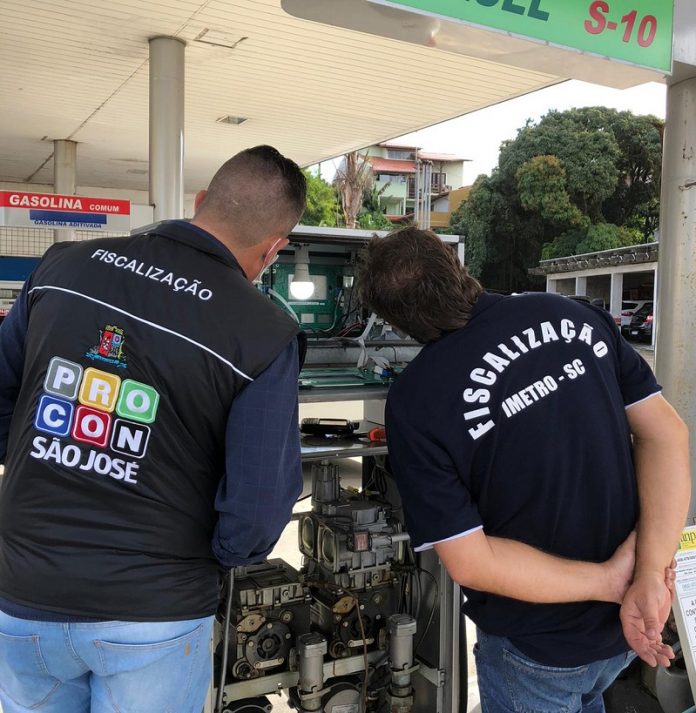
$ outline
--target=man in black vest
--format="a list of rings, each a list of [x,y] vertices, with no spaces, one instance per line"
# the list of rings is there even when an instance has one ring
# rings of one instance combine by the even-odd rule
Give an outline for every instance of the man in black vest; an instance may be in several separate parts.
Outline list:
[[[665,399],[648,365],[621,336],[609,313],[588,304],[544,293],[507,296],[485,293],[450,249],[431,233],[409,228],[370,243],[359,281],[362,303],[426,345],[391,387],[385,411],[391,465],[403,502],[407,528],[416,552],[434,548],[451,575],[466,591],[465,613],[478,625],[476,658],[483,713],[515,711],[604,713],[602,693],[636,654],[650,665],[668,665],[673,652],[660,638],[671,605],[669,567],[686,519],[690,489],[687,427]]]
[[[130,237],[54,245],[44,256],[0,330],[0,461],[5,467],[0,498],[0,699],[4,713],[37,710],[49,712],[200,713],[210,678],[209,640],[218,600],[221,568],[259,561],[269,553],[288,520],[302,484],[297,421],[297,375],[304,349],[296,321],[269,302],[251,283],[273,261],[305,208],[305,179],[297,165],[266,145],[239,152],[218,170],[208,189],[197,194],[193,221],[167,221]]]

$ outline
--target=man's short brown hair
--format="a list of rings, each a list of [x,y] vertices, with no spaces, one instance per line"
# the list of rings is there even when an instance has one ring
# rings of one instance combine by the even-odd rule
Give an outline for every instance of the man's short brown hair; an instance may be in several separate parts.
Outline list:
[[[413,228],[407,228],[391,233],[383,238],[374,238],[369,242],[362,259],[358,277],[358,289],[362,304],[423,344],[435,341],[446,333],[466,326],[471,316],[472,308],[482,291],[481,285],[470,275],[453,250],[432,232]]]
[[[224,163],[213,177],[205,197],[198,208],[196,216],[211,217],[216,221],[228,224],[240,248],[250,247],[274,235],[286,236],[299,220],[306,206],[306,180],[299,166],[270,146],[261,145],[240,152]]]

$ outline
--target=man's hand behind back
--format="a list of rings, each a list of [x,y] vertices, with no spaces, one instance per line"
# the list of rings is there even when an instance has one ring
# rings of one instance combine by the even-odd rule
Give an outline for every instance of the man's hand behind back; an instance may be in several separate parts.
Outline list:
[[[606,581],[608,591],[605,600],[621,604],[631,584],[635,566],[636,531],[632,531],[624,542],[619,546],[610,559],[603,563],[607,574]]]
[[[622,605],[620,614],[624,635],[629,645],[645,663],[653,667],[659,665],[668,667],[674,654],[670,646],[662,642],[661,633],[670,611],[672,600],[672,593],[667,585],[669,573],[646,572],[638,574],[626,593]]]

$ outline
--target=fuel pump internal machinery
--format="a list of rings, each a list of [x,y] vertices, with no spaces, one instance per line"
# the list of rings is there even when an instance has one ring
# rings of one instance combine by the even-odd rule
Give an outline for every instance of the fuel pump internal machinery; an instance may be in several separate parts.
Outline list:
[[[301,440],[308,503],[296,514],[298,563],[276,558],[232,571],[217,622],[214,650],[214,702],[204,713],[273,713],[282,691],[286,699],[283,705],[305,713],[462,713],[466,708],[465,677],[460,670],[460,638],[463,634],[458,591],[432,553],[414,554],[404,524],[400,500],[389,471],[382,410],[389,385],[420,350],[420,345],[362,309],[353,286],[361,249],[373,233],[301,227],[290,236],[291,243],[265,275],[259,289],[292,315],[308,338],[307,358],[299,381],[300,401],[330,404],[325,416],[341,416],[340,401],[364,401],[365,421],[355,423],[335,418],[312,419]],[[344,458],[362,457],[361,487],[346,487],[341,482]],[[459,236],[442,236],[460,254]]]

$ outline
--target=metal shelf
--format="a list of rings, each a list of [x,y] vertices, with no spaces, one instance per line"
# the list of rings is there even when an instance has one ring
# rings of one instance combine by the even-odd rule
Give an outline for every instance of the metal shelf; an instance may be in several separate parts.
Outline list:
[[[299,394],[299,403],[314,403],[377,400],[385,400],[388,392],[388,387],[372,386],[373,387],[325,388],[316,388],[300,389]]]
[[[306,443],[306,439],[302,439],[301,446],[301,455],[302,461],[322,460],[328,458],[347,458],[363,456],[370,456],[383,455],[388,453],[386,442],[375,442],[371,443],[366,441],[354,440],[349,442],[334,440],[322,439],[327,443],[316,445]],[[311,439],[316,442],[320,439]]]
[[[304,435],[301,439],[301,453],[302,461],[322,460],[328,458],[347,458],[363,456],[386,455],[388,451],[386,441],[371,442],[365,438],[356,437],[348,438],[335,438]],[[381,428],[380,424],[369,421],[360,421],[359,433],[365,434],[374,428]]]

